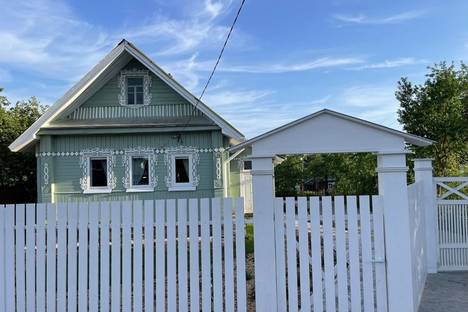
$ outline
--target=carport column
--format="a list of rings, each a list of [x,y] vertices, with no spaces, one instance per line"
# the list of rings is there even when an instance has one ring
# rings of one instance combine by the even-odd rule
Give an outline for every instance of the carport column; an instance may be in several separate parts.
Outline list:
[[[387,278],[388,294],[389,312],[414,312],[413,295],[412,264],[411,242],[409,215],[407,180],[406,152],[398,152],[396,153],[384,153],[378,154],[377,162],[378,182],[379,193],[382,197],[383,203],[387,269]]]
[[[432,163],[432,159],[414,159],[414,163],[415,181],[422,183],[422,197],[425,216],[426,250],[427,269],[429,273],[437,273],[438,250],[437,227],[437,213],[435,200],[436,194],[435,187],[433,182]]]
[[[276,286],[276,274],[274,232],[274,199],[275,195],[274,188],[274,179],[273,156],[267,157],[252,157],[252,175],[254,223],[254,238],[255,274],[256,310],[263,312],[277,311]]]

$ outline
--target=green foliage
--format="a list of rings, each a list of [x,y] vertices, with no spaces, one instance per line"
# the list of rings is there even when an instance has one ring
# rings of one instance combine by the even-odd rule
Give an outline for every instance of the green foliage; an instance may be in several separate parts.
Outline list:
[[[40,105],[38,100],[34,97],[26,101],[20,101],[13,105],[9,102],[5,96],[0,96],[0,194],[0,199],[2,203],[11,202],[24,202],[36,200],[36,160],[33,152],[29,153],[13,153],[7,147],[39,117],[45,109]],[[4,91],[0,87],[0,92]]]
[[[276,195],[279,196],[315,195],[307,192],[299,193],[299,185],[309,179],[313,179],[326,181],[332,178],[335,180],[335,187],[331,193],[332,194],[348,195],[377,194],[376,156],[368,153],[356,153],[354,154],[322,154],[306,156],[293,156],[289,157],[282,163],[275,167],[275,179]]]
[[[468,150],[468,66],[463,63],[457,68],[454,64],[448,65],[444,62],[429,68],[430,72],[426,76],[426,81],[420,85],[412,84],[407,78],[403,78],[399,81],[396,96],[400,103],[400,108],[398,112],[399,122],[403,124],[404,130],[410,133],[429,138],[436,141],[434,145],[427,147],[412,147],[415,153],[414,157],[433,157],[435,174],[439,176],[461,175],[466,174],[466,169]]]
[[[245,227],[245,251],[247,255],[249,254],[253,254],[254,252],[254,231],[253,224],[246,224]]]

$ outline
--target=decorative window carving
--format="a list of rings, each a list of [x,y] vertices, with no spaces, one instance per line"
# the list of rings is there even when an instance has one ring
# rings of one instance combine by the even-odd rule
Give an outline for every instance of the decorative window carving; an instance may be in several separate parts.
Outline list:
[[[150,90],[152,84],[152,80],[148,70],[131,69],[133,70],[122,70],[120,73],[119,82],[120,92],[118,96],[119,101],[120,105],[127,107],[138,108],[138,107],[150,105],[152,97]],[[140,97],[141,95],[139,87],[138,78],[142,78],[142,93],[142,103]],[[129,100],[129,96],[132,98]]]
[[[157,177],[155,172],[157,164],[157,157],[154,151],[154,149],[138,147],[139,148],[129,149],[125,150],[123,157],[123,163],[125,170],[125,175],[122,179],[123,184],[127,191],[128,192],[136,192],[153,191],[157,184]]]
[[[80,166],[82,170],[82,178],[80,179],[80,183],[83,193],[110,193],[116,186],[116,179],[114,174],[115,158],[112,150],[95,148],[96,149],[92,149],[81,151]]]
[[[42,172],[43,178],[43,184],[41,188],[43,193],[49,193],[50,188],[49,187],[49,166],[47,162],[46,161],[43,165],[43,174]]]
[[[165,158],[165,162],[167,169],[166,181],[165,181],[169,191],[195,191],[199,183],[198,165],[199,163],[199,154],[197,149],[192,147],[185,147],[181,146],[166,149]]]
[[[215,152],[214,155],[215,171],[214,188],[221,188],[223,187],[222,172],[222,152]]]

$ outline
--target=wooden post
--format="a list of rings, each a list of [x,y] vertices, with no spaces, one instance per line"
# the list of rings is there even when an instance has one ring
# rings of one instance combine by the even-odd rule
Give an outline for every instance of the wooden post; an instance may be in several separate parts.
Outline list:
[[[416,182],[420,182],[422,185],[422,194],[425,217],[425,224],[426,256],[428,273],[437,273],[438,249],[437,226],[437,214],[435,198],[436,196],[433,180],[432,165],[432,159],[414,159],[414,164],[415,178]]]
[[[256,310],[262,312],[266,312],[277,311],[276,278],[275,244],[274,239],[275,235],[274,226],[274,199],[275,197],[273,177],[274,173],[273,168],[273,156],[268,157],[252,157],[252,175],[253,197],[254,225],[254,244],[255,268]]]
[[[384,153],[378,154],[378,183],[379,193],[382,197],[384,212],[384,220],[386,251],[387,271],[388,302],[389,312],[398,312],[400,311],[411,312],[415,311],[413,296],[412,263],[412,258],[410,236],[409,205],[408,201],[406,156],[404,151],[394,153]]]

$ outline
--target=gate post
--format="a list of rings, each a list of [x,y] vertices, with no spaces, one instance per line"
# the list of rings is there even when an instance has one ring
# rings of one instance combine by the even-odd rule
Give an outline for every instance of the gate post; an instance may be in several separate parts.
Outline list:
[[[265,312],[277,312],[276,280],[275,241],[274,224],[274,199],[275,197],[273,177],[274,173],[273,166],[273,157],[258,157],[252,156],[252,175],[254,223],[254,246],[255,268],[255,289],[256,311]]]
[[[393,153],[379,153],[377,159],[378,185],[379,193],[382,197],[384,212],[384,220],[386,253],[388,302],[389,312],[401,312],[399,311],[411,312],[415,311],[413,296],[412,263],[411,242],[407,180],[406,153],[402,151]]]
[[[426,260],[428,273],[437,273],[438,249],[437,226],[437,214],[435,198],[436,195],[434,187],[432,169],[432,159],[414,159],[414,163],[415,181],[422,183],[422,194],[425,217]]]

